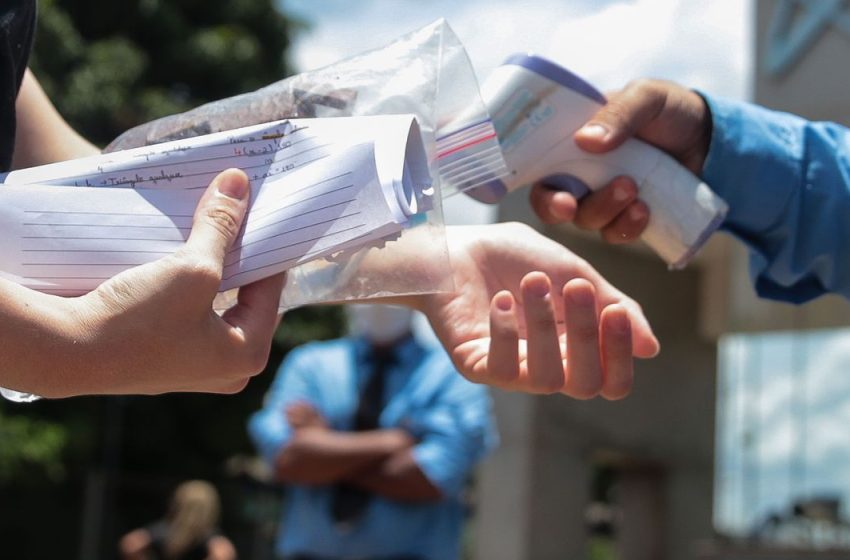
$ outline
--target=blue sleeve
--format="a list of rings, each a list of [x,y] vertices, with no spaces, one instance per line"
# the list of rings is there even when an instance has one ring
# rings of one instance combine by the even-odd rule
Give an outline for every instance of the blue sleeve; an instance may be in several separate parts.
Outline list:
[[[832,123],[810,122],[793,115],[772,111],[748,104],[704,96],[712,115],[713,131],[709,153],[703,169],[703,179],[729,203],[730,210],[723,227],[744,242],[751,251],[751,272],[757,293],[762,297],[797,303],[801,303],[832,291],[850,298],[850,147],[850,130]]]
[[[498,437],[492,413],[492,404],[486,387],[469,382],[453,369],[449,374],[452,378],[431,405],[414,431],[419,440],[412,453],[419,467],[432,483],[440,489],[445,496],[459,496],[471,471],[484,456],[497,445]]]
[[[277,456],[286,444],[291,436],[292,431],[285,417],[286,407],[290,404],[301,401],[311,402],[318,407],[317,392],[310,374],[312,370],[309,366],[310,353],[308,348],[297,348],[290,352],[281,365],[271,386],[266,394],[262,408],[251,416],[248,422],[248,432],[258,451],[269,464],[273,464]]]

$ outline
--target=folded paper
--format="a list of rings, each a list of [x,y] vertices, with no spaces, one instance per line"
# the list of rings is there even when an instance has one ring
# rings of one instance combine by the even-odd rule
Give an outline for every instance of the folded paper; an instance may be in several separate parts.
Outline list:
[[[0,224],[8,239],[0,250],[0,275],[30,288],[61,295],[82,295],[122,271],[176,252],[189,235],[196,206],[209,183],[222,170],[233,167],[243,169],[251,180],[251,204],[242,232],[226,257],[221,290],[228,290],[274,274],[310,260],[394,238],[419,215],[431,208],[433,194],[427,161],[417,123],[411,115],[323,119],[295,119],[7,173],[0,191]]]

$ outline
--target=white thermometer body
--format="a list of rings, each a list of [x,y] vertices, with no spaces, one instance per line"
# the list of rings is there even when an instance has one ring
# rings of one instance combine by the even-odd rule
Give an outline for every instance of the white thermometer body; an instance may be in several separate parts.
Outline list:
[[[617,176],[628,175],[639,185],[639,196],[650,208],[650,221],[641,238],[673,268],[682,268],[723,221],[728,207],[705,183],[661,150],[635,139],[627,140],[621,147],[604,154],[592,154],[579,149],[573,139],[574,133],[593,116],[606,101],[603,95],[586,82],[565,69],[539,57],[528,55],[514,55],[503,65],[495,70],[482,86],[482,95],[490,112],[510,174],[465,192],[483,202],[496,203],[509,192],[542,179],[556,188],[568,191],[579,198],[606,185]]]

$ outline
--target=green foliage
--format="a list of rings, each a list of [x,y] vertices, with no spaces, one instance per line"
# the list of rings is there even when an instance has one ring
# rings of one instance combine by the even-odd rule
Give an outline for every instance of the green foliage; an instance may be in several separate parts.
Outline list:
[[[103,145],[128,128],[159,117],[183,111],[209,101],[256,89],[284,77],[286,73],[284,52],[288,44],[288,22],[270,0],[203,1],[193,0],[127,0],[119,2],[102,2],[98,0],[40,0],[37,36],[31,65],[51,98],[65,118],[86,137]]]
[[[54,481],[60,480],[65,472],[62,461],[62,453],[68,440],[67,430],[58,424],[38,419],[5,414],[0,409],[0,480],[0,484],[14,480],[20,483],[22,478],[38,479],[45,476]]]
[[[619,556],[616,551],[615,543],[611,538],[601,537],[592,537],[589,542],[588,547],[588,560],[617,560]]]

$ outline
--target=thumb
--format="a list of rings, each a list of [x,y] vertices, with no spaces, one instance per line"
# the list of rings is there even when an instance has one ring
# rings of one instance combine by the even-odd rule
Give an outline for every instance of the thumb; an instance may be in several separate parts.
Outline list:
[[[194,215],[192,230],[186,243],[186,249],[198,255],[214,261],[221,270],[226,253],[238,235],[247,209],[250,191],[248,179],[243,171],[236,169],[228,169],[216,176],[207,189],[199,202]]]
[[[652,80],[638,80],[627,85],[624,89],[609,96],[608,101],[575,135],[576,144],[581,148],[592,153],[603,153],[614,149],[633,136],[659,116],[665,106],[666,95],[663,89],[655,86]]]

